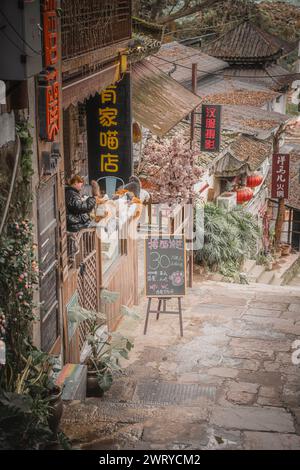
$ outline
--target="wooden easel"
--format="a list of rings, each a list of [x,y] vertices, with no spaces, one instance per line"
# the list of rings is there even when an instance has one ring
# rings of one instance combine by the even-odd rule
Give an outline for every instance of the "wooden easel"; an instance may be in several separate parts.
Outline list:
[[[144,335],[146,335],[148,325],[149,315],[151,313],[156,313],[156,320],[158,320],[160,315],[160,313],[173,314],[179,314],[180,330],[180,334],[182,338],[183,334],[183,325],[182,314],[181,297],[157,297],[153,296],[148,298],[148,303],[145,322],[144,329]],[[167,300],[171,300],[173,298],[177,298],[178,300],[178,311],[176,310],[166,310],[166,304]],[[151,310],[151,305],[152,299],[154,299],[157,298],[158,302],[157,309],[155,310]],[[163,310],[161,310],[161,307],[163,303]]]

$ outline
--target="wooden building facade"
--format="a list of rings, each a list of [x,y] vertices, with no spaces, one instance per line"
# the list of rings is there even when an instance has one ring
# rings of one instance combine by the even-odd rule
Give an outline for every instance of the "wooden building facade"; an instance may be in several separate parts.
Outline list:
[[[127,70],[127,57],[128,43],[131,37],[131,0],[118,0],[98,2],[91,0],[78,1],[62,0],[61,35],[62,58],[61,62],[62,78],[63,136],[64,162],[63,184],[65,184],[71,175],[80,174],[85,177],[87,185],[90,181],[88,158],[87,109],[88,100],[108,87],[117,83]],[[104,246],[94,228],[81,231],[75,236],[76,255],[72,254],[73,235],[67,233],[64,226],[61,235],[61,278],[62,282],[65,360],[69,362],[79,362],[86,335],[86,325],[82,325],[74,332],[68,321],[68,308],[75,302],[85,308],[96,311],[100,309],[100,291],[102,287],[119,292],[120,296],[116,303],[106,308],[108,330],[114,330],[121,319],[120,306],[137,303],[137,248],[135,240],[128,240],[125,246],[121,239],[116,241],[115,253],[109,263],[106,262]]]
[[[78,233],[76,242],[77,254],[71,252],[66,226],[65,185],[70,176],[79,173],[89,181],[86,118],[86,100],[120,80],[127,70],[127,52],[131,34],[131,0],[36,0],[24,3],[24,10],[13,4],[18,3],[5,0],[2,7],[9,21],[8,30],[18,14],[30,26],[31,36],[21,41],[15,37],[19,44],[18,49],[24,48],[24,61],[27,57],[27,65],[19,70],[1,66],[0,77],[7,89],[14,87],[16,93],[11,93],[8,102],[8,111],[21,109],[28,118],[32,126],[34,165],[33,187],[34,197],[32,220],[35,226],[40,275],[40,284],[36,300],[39,306],[39,319],[34,326],[34,342],[44,350],[61,358],[61,364],[68,362],[79,362],[86,331],[84,326],[73,331],[68,321],[67,307],[75,301],[83,307],[93,310],[100,309],[100,288],[104,287],[120,292],[120,300],[107,310],[109,330],[115,329],[120,319],[120,305],[129,305],[137,302],[137,250],[135,241],[118,242],[117,253],[107,270],[103,271],[103,250],[95,229],[88,229]],[[19,63],[19,57],[11,57],[11,62]]]

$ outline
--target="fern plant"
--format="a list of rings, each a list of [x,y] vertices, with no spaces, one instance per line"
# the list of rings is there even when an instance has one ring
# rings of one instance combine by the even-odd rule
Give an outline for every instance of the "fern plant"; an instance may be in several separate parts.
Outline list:
[[[253,216],[242,209],[238,208],[228,212],[225,210],[211,203],[207,203],[204,208],[204,243],[202,248],[196,251],[195,259],[196,263],[202,264],[212,271],[219,271],[227,278],[240,278],[239,271],[243,261],[256,253],[257,243],[260,236],[260,230]]]
[[[106,324],[106,313],[91,311],[83,308],[78,305],[69,310],[69,317],[70,321],[78,323],[85,322],[88,328],[87,342],[90,348],[90,354],[87,361],[88,370],[96,372],[97,379],[99,388],[103,393],[109,389],[113,382],[113,378],[114,374],[121,371],[121,358],[128,359],[128,353],[133,347],[133,343],[131,340],[117,332],[110,333],[105,338],[99,334],[102,326]],[[105,304],[110,304],[115,302],[119,296],[118,292],[113,292],[106,290],[102,290],[101,295],[101,301]],[[139,318],[138,315],[126,306],[122,306],[122,311],[123,315],[133,318]]]

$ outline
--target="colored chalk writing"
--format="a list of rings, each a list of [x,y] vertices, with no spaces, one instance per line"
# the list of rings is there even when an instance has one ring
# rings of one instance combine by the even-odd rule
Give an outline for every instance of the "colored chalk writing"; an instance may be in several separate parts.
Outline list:
[[[185,258],[186,253],[185,248],[185,242],[183,237],[175,236],[157,236],[149,236],[145,241],[145,263],[146,285],[146,295],[155,297],[160,296],[180,296],[185,295],[186,267]]]

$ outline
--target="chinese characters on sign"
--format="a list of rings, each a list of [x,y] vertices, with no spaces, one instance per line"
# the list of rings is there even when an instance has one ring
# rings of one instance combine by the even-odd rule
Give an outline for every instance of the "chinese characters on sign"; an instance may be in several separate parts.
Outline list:
[[[59,85],[57,79],[57,70],[47,70],[44,74],[40,74],[39,81],[39,91],[38,95],[39,99],[39,108],[40,130],[40,137],[48,141],[53,141],[59,130]]]
[[[125,74],[122,80],[116,85],[112,85],[90,99],[87,104],[87,121],[88,143],[89,165],[89,178],[98,180],[101,177],[112,175],[121,178],[126,182],[131,174],[132,170],[131,129],[130,88],[130,74]]]
[[[220,142],[221,120],[221,105],[202,105],[201,133],[201,151],[210,152],[218,152],[220,148]]]
[[[146,295],[151,297],[164,296],[180,296],[185,295],[186,271],[186,262],[185,264],[186,251],[185,242],[182,236],[157,236],[148,237],[145,241],[145,259]]]
[[[289,192],[289,154],[274,154],[272,162],[272,191],[271,198],[288,198]]]
[[[38,91],[39,101],[40,138],[47,141],[53,141],[59,132],[59,84],[57,79],[58,75],[56,67],[58,56],[58,49],[57,34],[58,28],[56,7],[57,9],[57,0],[46,0],[44,4],[42,13],[43,19],[44,60],[44,64],[45,70],[40,74],[39,79]]]

